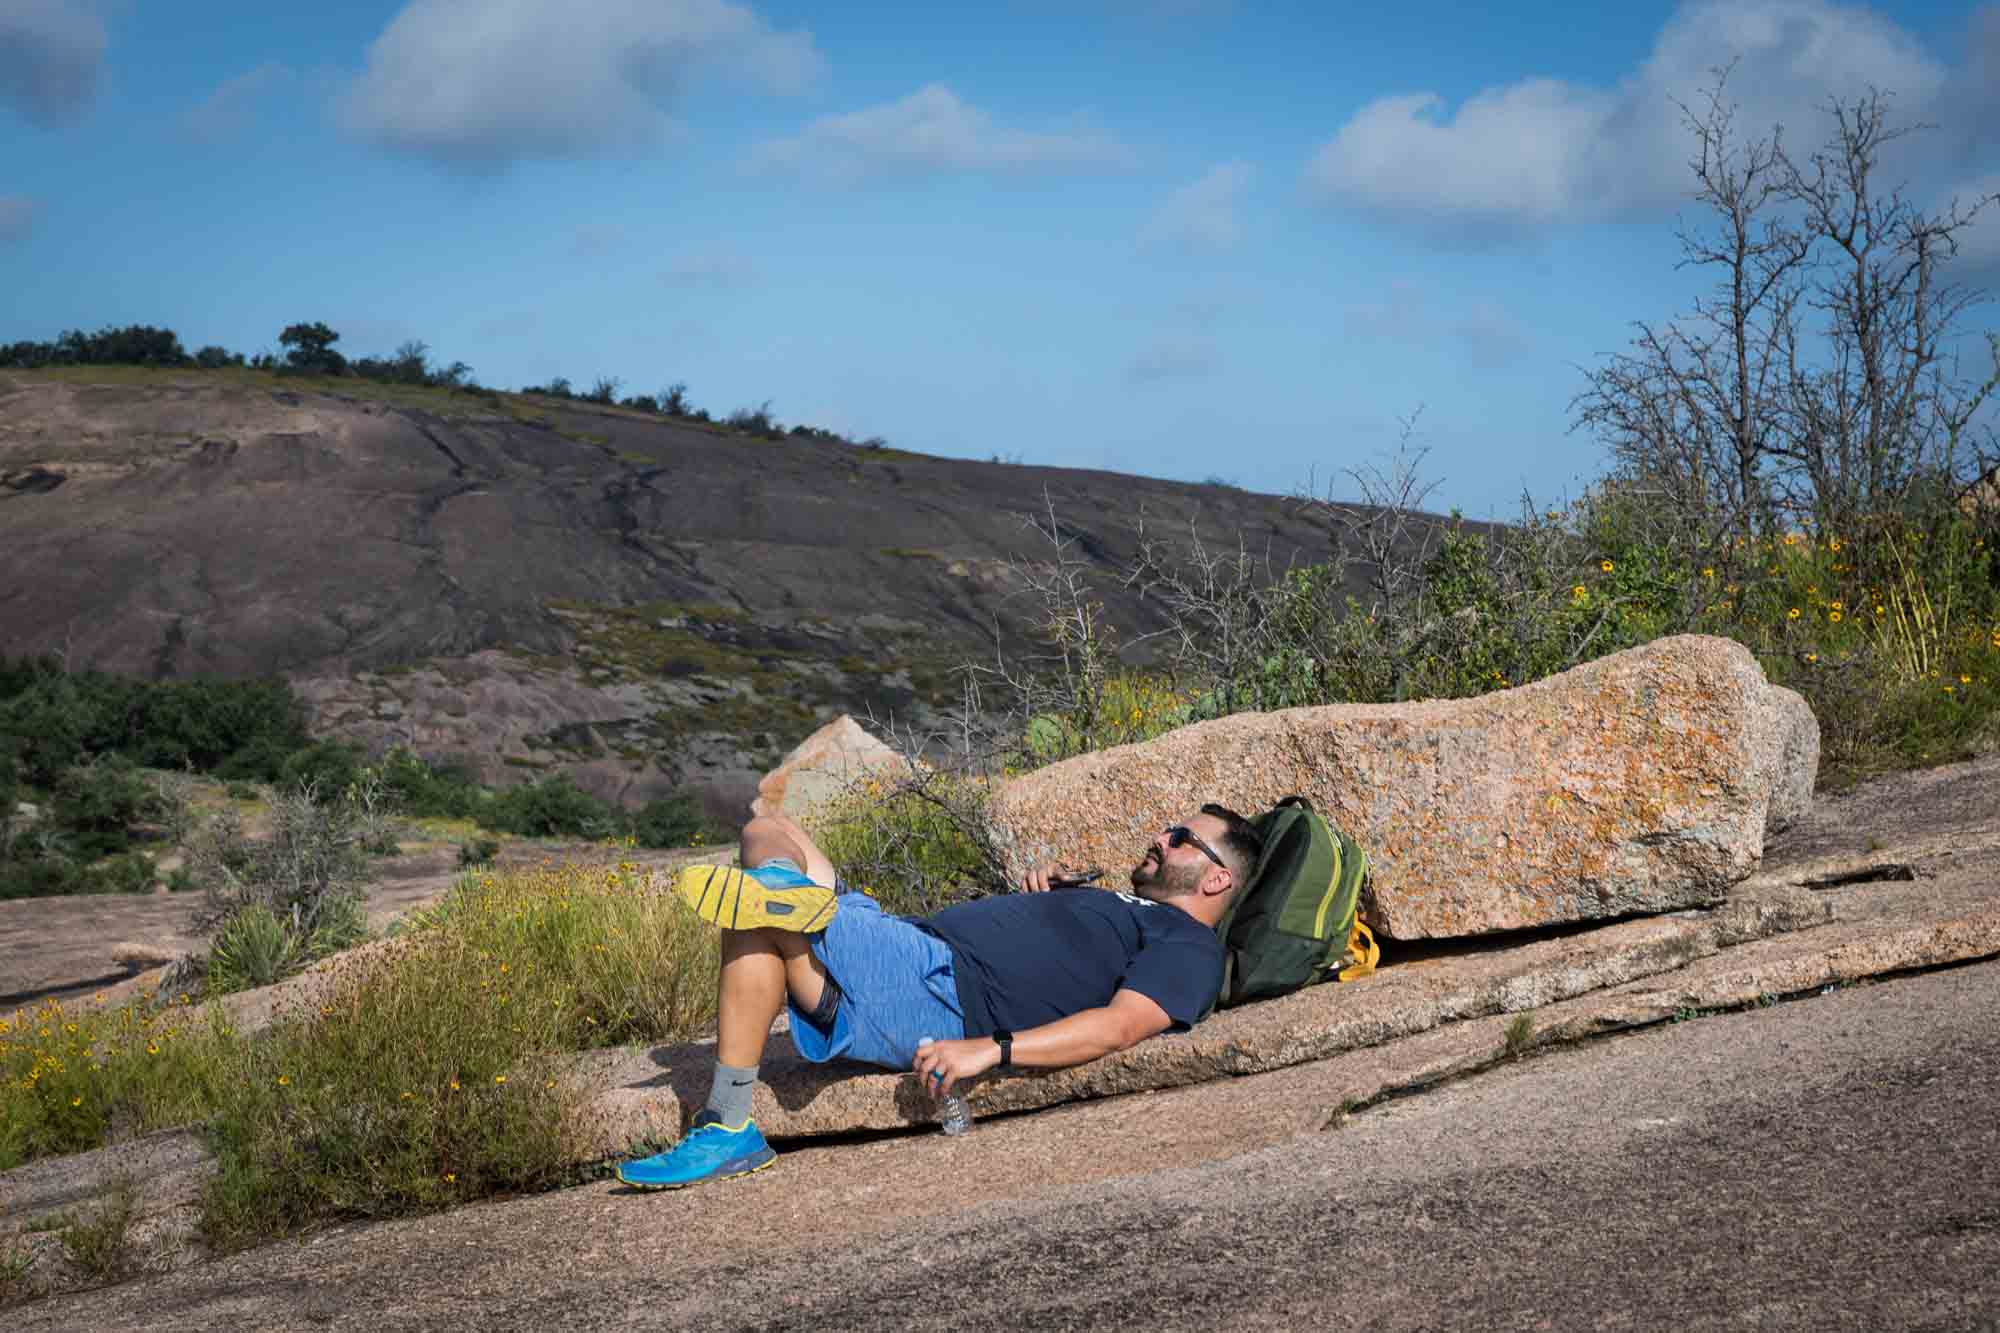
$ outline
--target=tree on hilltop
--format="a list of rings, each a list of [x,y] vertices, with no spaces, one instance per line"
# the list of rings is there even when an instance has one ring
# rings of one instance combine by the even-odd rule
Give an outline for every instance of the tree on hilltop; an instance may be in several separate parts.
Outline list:
[[[341,353],[332,350],[332,345],[341,336],[323,322],[290,324],[279,336],[279,343],[287,348],[287,365],[296,371],[339,374],[347,363]]]

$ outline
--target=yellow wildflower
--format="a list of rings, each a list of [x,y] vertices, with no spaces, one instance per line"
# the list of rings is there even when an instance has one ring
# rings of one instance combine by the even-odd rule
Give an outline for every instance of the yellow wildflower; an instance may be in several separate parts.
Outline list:
[[[1788,610],[1787,619],[1795,621],[1800,618],[1802,613],[1800,608],[1794,607]]]
[[[1615,567],[1613,561],[1606,559],[1601,561],[1600,566],[1601,571],[1605,573],[1612,573]]]
[[[1838,610],[1833,610],[1829,612],[1828,618],[1831,623],[1839,623],[1843,618],[1843,613]]]
[[[280,1074],[276,1081],[278,1086],[283,1087],[289,1085],[289,1076]]]

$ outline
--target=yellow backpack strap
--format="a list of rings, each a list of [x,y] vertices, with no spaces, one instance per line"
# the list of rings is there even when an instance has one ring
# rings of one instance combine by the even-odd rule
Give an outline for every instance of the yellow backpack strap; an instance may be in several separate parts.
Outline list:
[[[1337,980],[1344,982],[1362,978],[1373,973],[1379,960],[1379,947],[1368,927],[1357,918],[1349,934],[1346,947],[1346,957],[1351,963],[1339,971]]]

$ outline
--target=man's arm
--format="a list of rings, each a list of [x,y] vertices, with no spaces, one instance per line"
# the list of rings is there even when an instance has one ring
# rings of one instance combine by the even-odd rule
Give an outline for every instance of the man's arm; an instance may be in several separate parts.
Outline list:
[[[1012,1042],[1012,1062],[1016,1067],[1059,1068],[1080,1064],[1123,1049],[1169,1028],[1172,1020],[1154,1000],[1138,991],[1120,988],[1106,1006],[1086,1010],[1014,1035]],[[999,1063],[999,1046],[990,1036],[937,1042],[919,1050],[913,1067],[936,1097],[948,1094],[957,1083],[982,1073]],[[945,1075],[941,1081],[930,1077],[935,1070]]]
[[[1022,876],[1019,886],[1021,892],[1045,892],[1057,887],[1073,887],[1088,884],[1098,887],[1102,876],[1100,871],[1083,871],[1061,863],[1055,863],[1047,865],[1029,868]]]

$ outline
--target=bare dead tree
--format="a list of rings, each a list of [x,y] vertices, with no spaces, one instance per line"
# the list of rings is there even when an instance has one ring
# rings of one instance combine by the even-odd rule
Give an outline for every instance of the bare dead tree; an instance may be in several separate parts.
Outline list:
[[[1791,386],[1793,433],[1779,454],[1791,475],[1802,476],[1814,518],[1823,526],[1838,526],[1896,509],[1915,484],[1958,482],[1960,436],[1990,390],[1947,374],[1947,345],[1962,315],[1981,295],[1947,278],[1942,267],[1956,254],[1958,234],[1998,195],[1928,213],[1914,206],[1899,187],[1880,192],[1874,181],[1885,147],[1928,126],[1892,123],[1889,94],[1873,90],[1858,99],[1828,103],[1834,135],[1801,166],[1786,162],[1786,197],[1800,209],[1807,232],[1830,251],[1825,273],[1806,299],[1823,319],[1818,355],[1795,359]]]
[[[1398,445],[1384,460],[1344,470],[1358,494],[1355,501],[1336,501],[1330,496],[1310,501],[1329,514],[1341,530],[1336,539],[1333,563],[1336,574],[1343,577],[1351,563],[1364,565],[1377,610],[1400,606],[1422,592],[1422,572],[1441,539],[1441,527],[1423,508],[1443,479],[1423,477],[1422,468],[1430,448],[1414,444],[1423,409],[1420,404],[1408,417],[1400,419]]]
[[[1009,561],[1010,576],[1033,605],[1027,630],[1037,648],[1010,661],[1000,645],[1005,641],[996,622],[994,663],[967,663],[963,669],[967,707],[960,716],[968,719],[990,691],[1002,695],[1019,727],[1026,729],[1036,717],[1047,714],[1066,718],[1081,733],[1089,733],[1097,722],[1107,680],[1117,660],[1116,635],[1091,584],[1093,565],[1079,553],[1079,534],[1061,522],[1052,497],[1045,490],[1041,512],[1021,514],[1022,525],[1047,545],[1041,558],[1017,557]],[[970,744],[972,723],[967,720],[965,740]]]
[[[1224,695],[1218,702],[1223,713],[1240,706],[1233,692],[1271,648],[1272,587],[1277,580],[1268,549],[1259,559],[1240,538],[1233,550],[1211,548],[1202,538],[1197,520],[1190,518],[1185,546],[1149,533],[1143,512],[1138,523],[1138,556],[1125,578],[1128,584],[1163,610],[1169,623],[1139,640],[1164,639],[1164,653],[1178,678],[1217,683]]]
[[[1765,138],[1743,138],[1726,95],[1726,68],[1696,107],[1680,106],[1697,149],[1689,164],[1708,224],[1680,228],[1681,266],[1713,270],[1717,283],[1689,314],[1663,324],[1639,323],[1631,349],[1586,372],[1587,386],[1571,403],[1573,426],[1597,432],[1614,456],[1614,475],[1698,534],[1709,549],[1797,520],[1828,529],[1896,509],[1917,487],[1963,481],[1962,436],[1994,385],[1962,380],[1948,354],[1960,320],[1979,294],[1949,280],[1944,269],[1964,228],[1998,195],[1928,214],[1877,182],[1883,149],[1924,126],[1895,124],[1885,92],[1828,103],[1831,137],[1800,164],[1786,151],[1781,126]]]
[[[1708,210],[1711,225],[1699,229],[1683,221],[1676,229],[1682,255],[1677,267],[1709,269],[1717,275],[1710,295],[1696,299],[1691,315],[1662,324],[1638,322],[1632,349],[1589,374],[1589,387],[1571,403],[1576,424],[1597,431],[1632,489],[1659,494],[1667,511],[1690,519],[1706,547],[1749,533],[1770,520],[1766,473],[1786,415],[1783,410],[1798,340],[1795,332],[1812,237],[1780,211],[1790,176],[1780,131],[1743,142],[1724,92],[1729,70],[1724,68],[1698,105],[1677,104],[1697,149],[1688,164],[1698,186],[1692,198]]]

